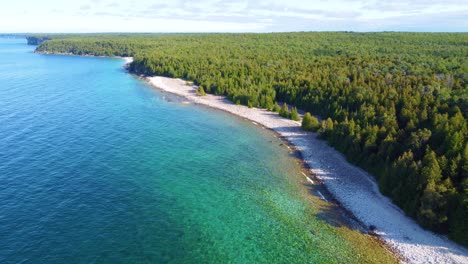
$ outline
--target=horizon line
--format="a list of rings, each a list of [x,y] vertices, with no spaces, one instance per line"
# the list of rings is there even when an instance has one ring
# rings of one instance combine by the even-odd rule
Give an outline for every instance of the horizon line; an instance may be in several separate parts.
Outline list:
[[[164,32],[150,31],[146,32],[130,31],[115,31],[75,32],[69,31],[71,32],[45,32],[0,32],[0,35],[10,35],[33,34],[269,34],[292,33],[468,33],[468,31],[415,31],[393,30],[371,31],[340,30],[322,30],[324,31],[316,30],[311,31],[266,31],[268,32],[260,31],[256,32],[248,31],[241,31],[237,32],[227,31],[209,31],[205,32],[201,31],[180,31]]]

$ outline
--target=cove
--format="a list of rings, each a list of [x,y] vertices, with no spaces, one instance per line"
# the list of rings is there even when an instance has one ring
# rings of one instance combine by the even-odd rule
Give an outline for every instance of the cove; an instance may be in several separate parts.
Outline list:
[[[395,260],[376,241],[357,230],[337,224],[321,217],[328,206],[310,195],[302,183],[301,169],[290,152],[273,133],[222,112],[194,105],[182,104],[179,98],[156,91],[144,82],[127,73],[122,67],[124,62],[119,59],[34,54],[24,40],[0,39],[0,171],[0,263],[318,263],[390,262]]]

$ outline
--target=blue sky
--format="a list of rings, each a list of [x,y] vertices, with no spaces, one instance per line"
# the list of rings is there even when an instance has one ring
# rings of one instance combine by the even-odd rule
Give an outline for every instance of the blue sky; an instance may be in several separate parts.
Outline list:
[[[81,1],[55,0],[14,0],[1,3],[0,32],[18,32],[266,32],[289,31],[416,31],[443,31],[468,32],[468,0],[417,0],[409,1],[395,0],[391,1],[335,0],[281,0],[193,0],[173,0],[169,1],[151,0],[88,0]]]

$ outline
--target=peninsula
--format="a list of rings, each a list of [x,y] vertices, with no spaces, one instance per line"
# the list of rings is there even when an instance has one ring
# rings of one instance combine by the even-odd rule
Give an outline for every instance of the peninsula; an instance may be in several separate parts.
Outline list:
[[[370,227],[390,245],[409,261],[415,263],[466,262],[468,253],[465,248],[425,229],[448,235],[452,239],[466,246],[467,241],[465,220],[467,215],[466,196],[468,149],[466,139],[468,135],[465,67],[467,34],[345,33],[281,33],[277,34],[230,34],[122,35],[104,38],[98,35],[77,35],[45,41],[37,48],[37,52],[69,53],[80,55],[135,57],[128,69],[133,73],[150,77],[150,82],[158,88],[181,95],[193,101],[240,115],[276,131],[297,147],[314,174],[324,182],[331,193],[361,221]],[[278,102],[285,102],[318,116],[323,120],[316,134],[301,130],[299,122],[281,118],[274,112],[280,107]],[[196,87],[186,85],[184,81],[171,78],[181,78],[195,83]],[[200,96],[196,94],[210,93],[215,95]],[[292,116],[288,108],[286,116]],[[426,229],[419,227],[415,220]]]

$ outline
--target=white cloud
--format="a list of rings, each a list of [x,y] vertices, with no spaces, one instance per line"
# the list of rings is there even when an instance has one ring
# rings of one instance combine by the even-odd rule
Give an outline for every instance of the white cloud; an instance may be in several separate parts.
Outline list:
[[[200,0],[196,1],[184,0],[163,1],[159,0],[132,0],[128,1],[106,0],[93,1],[89,0],[68,2],[59,0],[34,1],[30,0],[19,0],[2,5],[2,15],[0,19],[0,32],[58,32],[89,32],[120,31],[157,32],[253,32],[286,31],[344,30],[365,31],[381,31],[385,30],[404,31],[468,31],[468,5],[466,1],[454,0],[415,0],[411,1],[399,0],[392,1],[330,0],[307,1],[295,0]]]
[[[82,5],[80,6],[80,10],[87,10],[91,9],[91,6],[88,4],[84,5]]]

